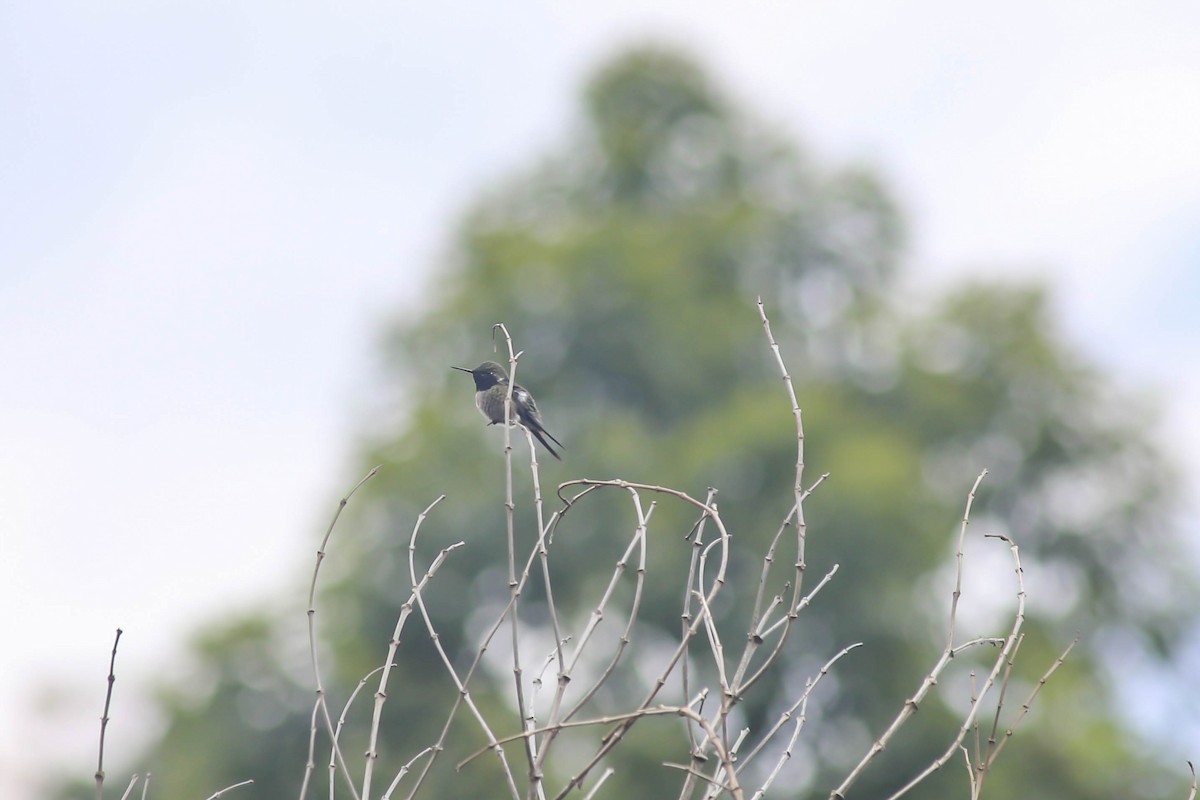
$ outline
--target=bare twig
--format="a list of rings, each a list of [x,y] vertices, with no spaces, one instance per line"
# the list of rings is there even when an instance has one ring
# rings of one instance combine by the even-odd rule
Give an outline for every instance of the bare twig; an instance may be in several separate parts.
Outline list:
[[[254,783],[253,779],[248,779],[226,787],[209,796],[206,800],[215,800],[223,796],[227,793],[235,789],[243,786],[250,785]]]
[[[706,719],[693,708],[702,698],[696,697],[686,706],[670,705],[646,706],[627,712],[583,720],[563,721],[551,726],[545,726],[498,738],[494,743],[473,752],[460,761],[457,766],[460,769],[472,761],[496,746],[554,730],[558,730],[628,723],[639,719],[660,716],[680,716],[690,719],[704,729],[706,733],[716,744],[718,755],[729,770],[732,778],[732,756],[729,750],[721,746],[715,731]]]
[[[1017,639],[1007,660],[1001,680],[991,729],[987,742],[989,749],[996,744],[996,737],[1007,691],[1015,665],[1015,659],[1024,640],[1023,632]],[[972,697],[972,703],[976,702],[978,697]],[[975,725],[977,737],[979,725]],[[976,752],[979,753],[977,740],[976,744],[977,748]]]
[[[583,800],[593,800],[597,791],[600,789],[603,784],[616,770],[610,767],[605,769],[597,780],[595,784],[584,797]]]
[[[555,644],[554,651],[558,666],[556,689],[549,716],[552,721],[557,713],[570,678],[565,667],[563,650],[564,638],[561,633],[555,601],[545,535],[544,513],[536,449],[531,430],[524,429],[529,449],[536,523],[538,528],[537,551],[542,571],[546,607]],[[537,754],[531,774],[541,776],[549,743],[547,742]],[[536,725],[535,699],[531,698],[525,724],[530,727]],[[541,793],[540,776],[534,789]]]
[[[544,507],[541,489],[536,449],[531,430],[524,429],[531,456],[531,474],[535,515],[538,531],[538,554],[541,561],[546,595],[546,603],[556,645],[555,651],[560,675],[564,670],[564,657],[562,649],[563,638],[560,632],[548,561],[548,552],[545,541]]]
[[[790,401],[796,427],[797,445],[797,454],[793,489],[794,495],[794,503],[797,525],[799,551],[797,557],[800,572],[803,572],[805,560],[804,548],[806,527],[803,512],[804,435],[801,411],[792,380],[788,372],[779,347],[773,336],[761,296],[757,300],[757,307],[769,345],[778,366]]]
[[[515,567],[516,562],[512,456],[511,427],[515,420],[513,404],[513,394],[515,389],[519,354],[514,352],[511,337],[504,323],[496,323],[493,327],[493,339],[497,331],[503,335],[509,355],[509,378],[505,395],[504,440],[505,475],[505,511],[511,614],[509,618],[513,667],[514,692],[519,723],[523,727],[528,714],[523,682],[523,671],[520,655],[519,626],[519,591]],[[522,741],[526,758],[530,784],[534,787],[540,780],[536,766],[533,739],[527,738]],[[531,457],[536,465],[536,455],[530,440]]]
[[[997,741],[994,734],[988,743],[989,751],[980,766],[981,777],[979,782],[982,786],[983,776],[995,761],[1003,747],[1011,738],[1016,728],[1028,713],[1036,696],[1051,676],[1063,663],[1069,654],[1079,641],[1081,635],[1077,634],[1072,641],[1057,658],[1040,678],[1021,707],[1017,715],[1005,731],[1003,738]]]
[[[719,635],[708,597],[696,590],[695,595],[702,611],[700,618],[703,622],[717,676],[717,680],[721,691],[719,701],[710,721],[714,730],[718,728],[723,742],[728,741],[727,721],[731,709],[736,700],[726,674],[724,647]],[[708,554],[720,541],[715,540],[702,551],[698,568],[698,583],[703,586]],[[696,751],[702,755],[710,743],[703,739]],[[716,776],[714,771],[714,781],[723,784]]]
[[[969,753],[964,745],[963,749],[967,756],[968,771],[970,775],[971,793],[972,798],[977,796],[978,788],[978,784]],[[977,676],[975,670],[969,671],[970,701],[973,705],[978,700],[978,693],[976,683]],[[974,751],[978,756],[981,752],[980,735],[979,724],[974,725]]]
[[[729,535],[715,506],[703,503],[679,490],[619,480],[576,479],[559,485],[559,497],[566,487],[573,485],[611,486],[626,489],[634,488],[667,494],[681,499],[699,508],[710,517],[720,534],[721,561],[712,585],[705,596],[709,604],[724,584],[729,554]],[[576,787],[581,787],[586,776],[620,741],[639,717],[635,712],[632,717],[624,718],[603,738],[600,746],[583,768],[575,774],[555,797],[560,800]],[[688,640],[696,633],[703,621],[699,616],[689,626],[682,641],[669,658],[664,668],[643,699],[639,707],[643,710],[649,708],[686,650]]]
[[[307,792],[310,782],[315,771],[315,762],[316,740],[321,704],[321,698],[315,698],[310,720],[310,728],[308,754],[301,786],[298,797],[302,800],[307,796]]]
[[[796,742],[805,722],[808,699],[818,683],[829,671],[835,663],[852,650],[862,646],[862,643],[855,643],[844,648],[823,665],[817,675],[807,680],[805,688],[800,697],[780,718],[761,740],[757,746],[742,760],[740,769],[744,771],[764,747],[799,709],[799,714],[796,718],[791,737],[771,772],[750,800],[761,800],[780,773],[784,765],[790,758]]]
[[[360,680],[344,704],[336,725],[334,737],[335,742],[340,743],[340,737],[345,727],[346,719],[355,700],[370,678],[393,665],[390,660],[385,664],[373,669]],[[362,796],[364,800],[369,796],[370,776],[375,754],[374,728],[373,726],[370,746],[366,753],[367,765],[365,771]],[[336,762],[335,750],[331,745],[330,759],[328,768],[330,784],[334,785]],[[377,697],[376,709],[380,706]]]
[[[840,564],[834,564],[827,572],[813,589],[808,592],[789,612],[787,616],[777,620],[768,627],[754,632],[757,638],[764,639],[776,631],[780,626],[785,624],[788,617],[794,617],[812,602],[813,598],[828,584],[837,573],[840,568]],[[739,689],[742,691],[756,680],[757,676],[761,673],[762,667],[757,674],[743,684],[739,684]],[[765,614],[761,624],[765,624],[770,616]]]
[[[684,655],[681,661],[680,673],[682,697],[690,697],[689,674],[689,660],[687,656],[687,646],[690,640],[688,632],[692,616],[691,604],[693,596],[697,594],[699,558],[703,546],[703,537],[708,516],[702,513],[693,529],[695,534],[685,586],[681,616],[681,642],[684,646]],[[689,752],[694,760],[703,757],[697,747],[693,725],[689,724],[685,726],[689,743]],[[681,799],[690,796],[695,775],[694,771],[690,770],[679,795]],[[718,490],[710,486],[704,504],[710,506]]]
[[[776,550],[784,532],[789,527],[796,512],[796,506],[793,505],[778,528],[765,555],[751,615],[750,629],[755,632],[760,626],[762,603],[770,569],[774,562]],[[812,486],[804,492],[802,499],[806,499],[830,475],[826,472],[822,474]],[[775,598],[776,604],[782,602],[782,598],[778,594]]]
[[[139,774],[134,774],[131,778],[129,783],[123,793],[122,792],[121,800],[127,800],[132,792],[134,787],[139,779]]]
[[[779,719],[752,750],[748,755],[741,760],[741,768],[745,769],[761,752],[776,734],[791,718],[798,707],[803,707],[818,683],[832,668],[836,662],[853,650],[862,646],[862,642],[852,644],[844,648],[827,661],[814,677],[807,679],[805,688],[800,697],[790,708],[781,714]]]
[[[747,643],[741,663],[735,673],[734,692],[740,696],[763,675],[779,656],[802,604],[801,597],[806,566],[806,540],[807,528],[803,507],[804,500],[828,477],[828,473],[823,474],[806,492],[803,488],[804,456],[804,431],[801,411],[793,382],[784,362],[780,348],[773,335],[761,296],[756,304],[766,337],[782,378],[791,407],[796,430],[796,458],[793,489],[793,502],[765,559],[761,580],[764,584],[774,555],[775,543],[791,518],[795,517],[796,543],[796,556],[792,586],[792,598],[788,605],[788,612],[783,621],[783,630],[772,651],[748,681],[742,682],[742,678],[754,654],[762,642],[763,636],[755,634],[761,620],[757,617],[760,606],[757,597],[748,632]],[[763,589],[760,584],[759,596]]]
[[[530,705],[531,709],[536,709],[538,702],[538,696],[540,691],[544,686],[544,679],[546,673],[554,663],[557,655],[561,650],[562,646],[566,644],[569,638],[556,643],[554,649],[543,658],[542,664],[541,668],[531,682],[532,688],[530,696]],[[530,721],[535,728],[536,726],[536,715],[530,717]]]
[[[715,798],[723,791],[729,791],[731,786],[737,786],[736,774],[730,774],[730,768],[725,761],[718,763],[708,783],[708,787],[705,793],[705,798]],[[729,758],[728,764],[732,765],[741,746],[751,730],[747,727],[740,730],[738,736],[728,748]],[[727,741],[727,737],[722,730],[722,741]],[[723,717],[722,726],[727,721]],[[730,792],[736,796],[738,794]]]
[[[467,704],[487,737],[503,769],[511,795],[515,800],[519,800],[520,795],[504,752],[486,719],[467,691],[465,682],[461,680],[442,644],[426,605],[421,590],[429,577],[418,579],[415,567],[415,562],[410,549],[409,567],[410,579],[413,590],[412,598],[416,603],[434,646],[456,687],[460,699]],[[431,757],[410,793],[409,798],[414,797],[433,762]],[[441,751],[449,724],[449,719],[439,741],[433,748],[434,754]],[[451,548],[447,548],[440,553],[434,564],[438,565]]]
[[[1023,632],[1017,639],[1007,659],[999,687],[991,729],[987,741],[989,753],[996,744],[996,736],[1008,688],[1015,665],[1015,659],[1024,640]],[[973,775],[971,783],[971,798],[979,798],[990,765],[981,748],[980,737],[980,726],[977,720],[973,726],[975,754],[977,754],[978,776]],[[979,703],[979,695],[974,684],[975,674],[973,670],[971,674],[972,684],[971,704]]]
[[[389,800],[400,782],[403,778],[411,769],[413,763],[426,754],[432,751],[433,747],[427,747],[421,750],[400,768],[389,785],[387,789],[381,797],[381,800]]]
[[[635,489],[663,494],[675,497],[696,507],[712,520],[717,529],[722,541],[722,559],[715,580],[723,582],[728,562],[728,550],[729,534],[715,506],[696,499],[684,492],[673,488],[616,479],[605,480],[581,478],[570,480],[559,485],[558,495],[565,503],[569,502],[562,495],[562,491],[569,486],[604,487],[613,487],[625,489]]]
[[[325,722],[332,744],[337,762],[355,800],[360,799],[337,741],[334,726],[326,701],[326,693],[322,681],[317,648],[317,640],[315,628],[316,607],[315,602],[317,585],[321,566],[326,555],[326,550],[337,522],[352,497],[367,481],[378,473],[380,467],[376,466],[367,473],[341,500],[325,533],[316,555],[316,561],[310,586],[307,614],[310,657],[316,688],[317,705]],[[301,792],[307,787],[308,782],[307,775]]]
[[[837,572],[838,566],[834,565],[814,589],[800,599],[803,570],[799,559],[797,559],[794,578],[790,585],[792,589],[792,597],[786,614],[766,629],[762,628],[770,618],[772,612],[784,603],[782,595],[776,595],[766,610],[760,614],[761,598],[777,543],[795,513],[794,505],[778,530],[765,557],[745,647],[733,681],[736,695],[741,696],[763,676],[779,656],[790,632],[791,627],[800,612]],[[748,679],[743,679],[754,656],[767,638],[782,626],[784,630],[769,654]],[[829,473],[824,473],[801,497],[805,499],[828,477]],[[785,584],[784,593],[790,587]]]
[[[107,678],[107,686],[104,707],[100,723],[100,729],[97,768],[94,776],[96,784],[96,800],[102,800],[104,773],[103,765],[106,730],[110,719],[109,714],[115,678],[115,662],[119,641],[123,631],[117,627],[110,658],[110,666]]]
[[[1009,537],[999,534],[986,534],[984,538],[996,538],[1008,543],[1014,562],[1014,570],[1017,587],[1017,606],[1011,630],[1005,639],[1002,650],[995,660],[991,670],[981,686],[978,699],[973,703],[954,740],[945,752],[899,790],[891,795],[888,800],[896,800],[943,766],[958,748],[973,724],[984,699],[1017,643],[1024,620],[1024,609],[1026,596],[1018,547]]]
[[[696,591],[695,596],[701,608],[705,631],[713,657],[713,661],[716,668],[718,682],[722,690],[723,697],[731,699],[731,688],[726,673],[724,655],[724,648],[710,607],[703,593]],[[714,542],[709,544],[710,548],[718,542]]]
[[[959,750],[963,756],[968,778],[969,785],[971,790],[970,795],[973,800],[979,796],[978,791],[978,784],[974,766],[972,762],[970,752],[966,745],[960,745]]]
[[[387,693],[387,686],[404,626],[411,614],[413,599],[429,580],[444,560],[448,553],[462,545],[461,540],[442,550],[418,583],[412,587],[412,593],[402,606],[388,646],[388,651],[383,664],[379,669],[382,673],[376,693],[365,764],[362,788],[362,800],[369,800],[374,765],[378,757],[378,734]],[[414,562],[417,537],[422,524],[434,507],[444,499],[445,495],[439,495],[419,514],[414,523],[409,542],[410,575],[415,574]]]
[[[977,478],[968,496],[960,529],[960,538],[956,556],[956,582],[950,606],[947,642],[939,659],[913,696],[905,702],[900,711],[886,730],[872,745],[864,756],[843,781],[829,796],[830,800],[841,800],[848,789],[861,775],[878,754],[882,752],[899,729],[915,712],[926,695],[936,683],[939,676],[960,648],[955,648],[953,640],[958,602],[961,592],[961,582],[965,533],[975,492],[986,471],[985,469]],[[1024,596],[1023,583],[1019,591],[1018,631],[1022,619]]]
[[[956,551],[956,578],[955,587],[952,593],[951,606],[948,623],[947,647],[952,646],[955,629],[957,607],[962,593],[962,583],[965,537],[971,510],[978,488],[989,470],[983,469],[977,477],[968,495],[961,521],[958,544]]]
[[[468,701],[467,688],[477,671],[491,642],[507,618],[513,606],[515,596],[519,596],[530,577],[533,564],[537,556],[541,541],[531,551],[518,582],[517,591],[510,593],[508,602],[498,615],[476,650],[471,664],[462,678],[458,693],[447,715],[437,742],[432,747],[432,754],[426,762],[411,791],[407,796],[408,800],[412,800],[428,775],[440,754],[444,752],[450,729],[459,707],[464,701]],[[547,525],[547,529],[540,538],[548,541],[557,523],[569,507],[555,513]],[[591,491],[590,487],[572,499],[576,501]],[[456,674],[452,674],[453,680],[459,680]]]
[[[804,573],[806,568],[806,536],[807,528],[803,508],[804,493],[803,488],[804,456],[804,434],[801,410],[792,380],[784,362],[780,349],[773,335],[761,296],[757,300],[757,308],[763,328],[783,381],[790,402],[796,430],[796,458],[793,488],[793,505],[796,522],[796,575],[793,588],[794,596],[792,606],[794,606],[801,593]],[[791,624],[791,617],[789,617],[788,628]]]
[[[640,496],[631,488],[630,492],[638,519],[633,536],[614,568],[613,573],[597,606],[593,610],[583,633],[579,636],[563,677],[569,678],[577,667],[584,649],[589,643],[605,614],[605,609],[626,569],[628,562],[636,550],[638,558],[636,570],[634,594],[624,628],[610,661],[593,684],[561,718],[565,720],[572,719],[614,673],[631,639],[633,626],[640,609],[646,570],[646,533],[648,524],[655,507],[653,502],[648,510],[643,510]],[[552,741],[555,735],[553,731],[547,735],[547,742]],[[549,722],[555,721],[556,714],[552,712]],[[565,681],[560,681],[560,689],[565,686]]]

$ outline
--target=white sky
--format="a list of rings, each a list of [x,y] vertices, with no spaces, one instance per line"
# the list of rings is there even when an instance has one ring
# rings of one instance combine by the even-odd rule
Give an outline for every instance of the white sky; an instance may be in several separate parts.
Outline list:
[[[913,273],[924,286],[981,271],[1044,275],[1055,285],[1067,332],[1129,386],[1161,395],[1168,415],[1163,435],[1192,469],[1191,487],[1200,486],[1200,166],[1200,4],[1187,0],[1130,3],[1017,0],[987,7],[951,2],[536,2],[346,3],[118,2],[31,2],[0,5],[0,582],[6,641],[0,661],[0,795],[31,797],[30,780],[54,761],[89,777],[113,630],[124,627],[108,764],[133,756],[136,683],[171,664],[197,626],[299,581],[336,496],[359,477],[347,464],[368,396],[379,321],[401,303],[415,304],[456,213],[486,181],[527,163],[572,124],[578,88],[590,67],[630,41],[653,37],[689,46],[744,107],[791,132],[823,160],[864,160],[882,169],[910,215]],[[67,687],[61,702],[47,687]]]

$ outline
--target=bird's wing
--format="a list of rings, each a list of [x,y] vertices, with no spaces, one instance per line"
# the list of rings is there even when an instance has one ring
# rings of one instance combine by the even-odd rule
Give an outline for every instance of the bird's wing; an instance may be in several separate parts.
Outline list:
[[[513,402],[523,405],[535,419],[539,417],[539,412],[532,396],[528,391],[518,384],[513,386]]]
[[[562,443],[551,433],[545,429],[540,413],[532,396],[529,392],[519,385],[514,385],[513,390],[514,403],[518,405],[519,411],[519,417],[523,417],[521,421],[529,425],[542,443],[557,457],[559,457],[545,441],[538,432],[543,432],[561,447]]]

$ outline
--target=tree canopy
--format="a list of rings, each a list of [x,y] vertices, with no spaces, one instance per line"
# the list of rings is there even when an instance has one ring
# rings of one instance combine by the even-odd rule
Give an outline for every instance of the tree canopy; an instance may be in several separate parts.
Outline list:
[[[694,60],[674,52],[643,46],[602,66],[584,90],[580,122],[558,149],[486,192],[468,209],[429,279],[425,305],[396,319],[384,339],[391,394],[402,405],[391,426],[365,426],[361,463],[384,465],[350,510],[321,603],[332,684],[343,694],[381,660],[398,608],[408,594],[406,531],[434,496],[448,495],[424,530],[431,548],[466,539],[426,593],[449,650],[470,646],[481,609],[493,606],[504,547],[500,435],[472,409],[470,379],[449,369],[493,358],[491,325],[504,321],[523,353],[518,380],[536,392],[547,427],[566,443],[565,463],[542,464],[544,486],[582,475],[640,480],[703,493],[716,486],[723,515],[752,553],[759,554],[788,508],[795,450],[790,412],[753,306],[763,296],[803,407],[808,468],[831,475],[807,501],[809,571],[818,577],[837,562],[840,573],[806,613],[772,685],[743,712],[752,726],[778,712],[780,697],[842,646],[859,640],[866,645],[838,664],[833,687],[813,703],[784,797],[824,797],[916,688],[938,650],[955,532],[967,491],[982,468],[991,470],[975,504],[982,523],[1020,543],[1032,589],[1019,672],[1031,684],[1079,630],[1083,641],[1056,675],[989,782],[994,797],[1124,799],[1170,783],[1114,709],[1101,654],[1114,637],[1165,657],[1196,600],[1171,521],[1174,491],[1171,469],[1152,443],[1146,409],[1120,391],[1063,336],[1045,287],[1017,283],[969,281],[915,309],[898,302],[904,242],[902,214],[879,177],[866,168],[825,166],[736,106]],[[162,797],[198,796],[251,775],[261,796],[293,796],[303,775],[312,687],[299,640],[298,594],[287,615],[264,614],[214,627],[195,650],[208,690],[203,696],[164,695],[168,729],[147,759]],[[454,693],[428,640],[414,635],[401,649],[383,732],[398,764],[434,740]],[[598,503],[566,524],[573,557],[555,563],[555,597],[567,607],[591,596],[629,515],[625,507]],[[880,797],[940,752],[960,719],[953,702],[940,693],[850,795]],[[674,797],[680,777],[657,766],[666,757],[650,738],[621,764],[605,796]],[[649,615],[636,634],[647,642],[678,630],[678,581],[647,582]],[[483,768],[437,774],[434,796],[492,796],[494,775]],[[664,506],[658,524],[680,532],[651,541],[656,565],[686,561],[687,514]],[[958,765],[942,770],[918,797],[965,796]],[[730,581],[753,581],[756,562],[734,563]],[[468,721],[459,720],[469,750],[484,743]],[[486,705],[505,702],[484,683],[474,687]],[[517,520],[533,529],[525,506]]]

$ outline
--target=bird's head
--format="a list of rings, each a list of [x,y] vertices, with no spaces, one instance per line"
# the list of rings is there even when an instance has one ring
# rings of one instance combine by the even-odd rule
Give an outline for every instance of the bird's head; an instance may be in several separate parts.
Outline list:
[[[458,367],[451,368],[471,374],[474,380],[476,391],[484,391],[498,384],[507,383],[507,373],[501,365],[491,361],[486,361],[473,369],[469,369]]]

